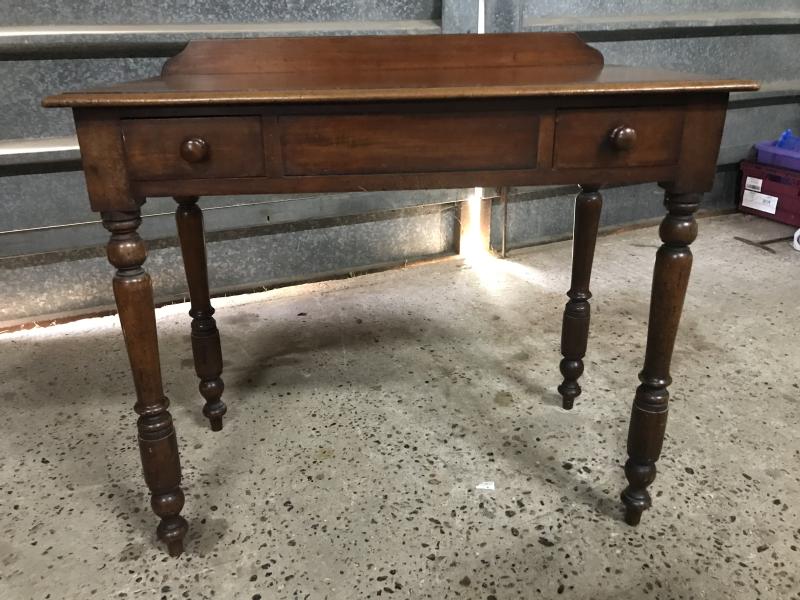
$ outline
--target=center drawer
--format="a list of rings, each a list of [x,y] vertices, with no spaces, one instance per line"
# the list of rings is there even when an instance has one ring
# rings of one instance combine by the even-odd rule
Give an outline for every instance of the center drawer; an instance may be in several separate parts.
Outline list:
[[[261,118],[257,116],[244,116],[222,117],[123,119],[122,128],[128,170],[131,177],[136,180],[191,179],[260,176],[265,173]]]
[[[488,111],[415,114],[310,115],[284,116],[279,119],[284,175],[328,175],[445,172],[508,169],[530,169],[536,167],[540,116],[522,111]]]

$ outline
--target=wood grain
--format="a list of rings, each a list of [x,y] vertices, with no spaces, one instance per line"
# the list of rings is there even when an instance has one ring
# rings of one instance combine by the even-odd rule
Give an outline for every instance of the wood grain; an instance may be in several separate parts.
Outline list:
[[[587,184],[581,186],[581,191],[576,198],[574,212],[573,251],[570,289],[567,293],[569,300],[565,307],[562,324],[561,351],[563,358],[558,366],[564,379],[558,390],[562,397],[562,407],[567,410],[572,409],[576,398],[582,393],[578,381],[584,370],[583,361],[587,348],[591,310],[590,300],[592,296],[590,289],[591,273],[603,199],[597,187]]]
[[[652,502],[648,488],[656,478],[656,463],[661,453],[666,427],[669,405],[670,366],[693,260],[690,244],[697,238],[697,224],[694,217],[701,200],[701,194],[675,194],[667,192],[664,202],[668,212],[660,225],[659,234],[663,243],[657,252],[652,284],[650,309],[644,366],[639,375],[640,383],[634,397],[628,433],[627,448],[629,457],[624,466],[628,485],[620,496],[626,508],[625,519],[629,525],[638,525],[642,512],[650,507]]]
[[[716,165],[725,122],[729,94],[700,95],[691,95],[687,102],[686,115],[680,153],[680,164],[677,178],[669,184],[668,191],[675,193],[706,192],[712,189],[716,175]]]
[[[193,356],[196,374],[200,379],[199,390],[205,401],[203,412],[210,422],[212,431],[220,431],[223,426],[223,416],[227,413],[227,408],[221,397],[224,390],[224,383],[221,377],[223,366],[220,336],[213,316],[215,311],[210,302],[206,248],[204,235],[203,212],[197,204],[198,198],[194,196],[175,197],[178,206],[175,216],[187,281],[190,294],[191,306],[189,313],[192,318],[191,335]]]
[[[143,267],[147,255],[145,245],[137,231],[141,223],[140,210],[126,212],[108,212],[102,214],[103,225],[111,234],[107,247],[108,260],[116,269],[113,281],[113,289],[130,364],[137,400],[134,409],[139,416],[137,423],[139,445],[144,477],[151,492],[151,507],[161,520],[157,528],[157,536],[166,543],[171,556],[179,556],[183,551],[183,541],[189,526],[180,513],[184,504],[184,495],[181,486],[181,469],[176,435],[172,417],[168,410],[169,401],[163,392],[151,279]]]
[[[228,40],[193,42],[166,65],[160,78],[49,97],[44,106],[73,106],[92,208],[103,213],[104,226],[111,232],[109,259],[116,268],[114,288],[136,388],[141,456],[154,511],[162,519],[157,532],[172,554],[181,553],[188,524],[180,515],[184,501],[176,436],[162,388],[150,280],[144,270],[145,246],[136,231],[140,224],[139,206],[147,196],[176,196],[178,226],[192,304],[192,341],[196,370],[212,428],[220,429],[224,412],[221,347],[210,301],[199,195],[332,192],[570,184],[584,184],[576,203],[573,275],[562,331],[562,395],[567,409],[579,392],[589,325],[590,274],[602,200],[598,190],[605,185],[659,182],[667,191],[667,214],[659,232],[664,243],[657,253],[645,361],[633,407],[625,472],[629,485],[623,493],[627,521],[634,525],[651,502],[647,487],[653,482],[666,424],[670,362],[691,266],[689,246],[697,232],[693,216],[701,196],[712,184],[729,91],[758,89],[756,82],[603,64],[602,56],[572,34],[524,34]],[[491,200],[481,202],[482,238],[487,245]]]
[[[127,170],[118,116],[114,111],[104,110],[87,111],[76,108],[74,115],[77,134],[81,151],[81,160],[92,210],[97,212],[114,210],[123,211],[138,210],[144,200],[132,192]]]
[[[656,93],[663,92],[755,90],[759,85],[749,80],[723,79],[656,69],[641,69],[603,64],[602,55],[571,33],[520,33],[512,34],[278,38],[194,41],[165,65],[161,77],[102,88],[52,96],[43,101],[44,106],[169,106],[300,102],[371,101],[555,96]]]
[[[281,37],[239,40],[222,39],[191,41],[182,52],[164,64],[162,75],[263,73],[338,72],[349,66],[361,71],[414,70],[427,69],[434,65],[441,69],[462,68],[465,64],[476,69],[565,65],[603,64],[603,57],[599,52],[583,43],[577,35],[570,33],[546,33],[542,34],[491,34],[478,37],[470,34],[397,36],[325,36],[305,38]]]
[[[677,169],[675,165],[650,167],[559,169],[530,169],[455,171],[451,172],[289,176],[272,178],[258,177],[227,179],[185,179],[136,181],[130,182],[134,193],[150,197],[182,195],[273,194],[397,190],[462,188],[479,186],[487,187],[573,184],[577,181],[591,181],[603,185],[668,181],[676,177]]]
[[[558,111],[556,119],[554,165],[559,168],[611,167],[639,167],[676,164],[679,157],[683,128],[684,108],[672,106],[652,108],[573,109]],[[617,127],[628,127],[636,131],[636,142],[629,150],[619,150],[614,143],[611,135]]]
[[[215,177],[242,177],[263,175],[265,171],[261,129],[261,120],[259,116],[230,116],[203,118],[126,119],[122,121],[122,132],[129,174],[134,179],[210,178]],[[207,158],[194,163],[181,153],[182,144],[193,139],[203,140],[209,149]]]
[[[334,175],[414,172],[412,173],[531,168],[536,166],[538,142],[538,115],[515,112],[493,113],[433,114],[335,115],[286,117],[279,119],[285,175]]]

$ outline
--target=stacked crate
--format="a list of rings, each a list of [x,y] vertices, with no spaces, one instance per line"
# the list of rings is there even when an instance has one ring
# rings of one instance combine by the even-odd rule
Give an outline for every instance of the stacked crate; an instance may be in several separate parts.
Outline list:
[[[756,161],[743,161],[741,165],[742,179],[740,203],[739,207],[742,212],[754,214],[800,228],[800,139],[792,137],[791,131],[786,131],[779,141],[769,141],[756,144]]]

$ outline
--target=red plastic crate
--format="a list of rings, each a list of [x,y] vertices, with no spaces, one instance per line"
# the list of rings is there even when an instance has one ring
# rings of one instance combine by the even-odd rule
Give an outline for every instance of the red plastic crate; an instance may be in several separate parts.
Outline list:
[[[740,211],[760,216],[800,228],[800,172],[744,160],[740,165],[742,174],[739,208]]]

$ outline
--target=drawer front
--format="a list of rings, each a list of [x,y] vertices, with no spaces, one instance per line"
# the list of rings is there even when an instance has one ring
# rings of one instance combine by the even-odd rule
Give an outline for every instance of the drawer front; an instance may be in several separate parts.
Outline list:
[[[509,169],[531,169],[536,167],[539,124],[539,115],[522,112],[477,113],[331,115],[286,116],[279,119],[284,175],[329,175],[443,172]]]
[[[134,180],[241,177],[265,175],[265,161],[262,138],[261,121],[259,116],[225,117],[133,119],[123,121],[122,125],[125,151],[129,173]]]
[[[554,155],[554,167],[561,168],[641,167],[678,164],[683,131],[684,111],[681,107],[649,107],[645,108],[580,109],[561,110],[557,112]]]

